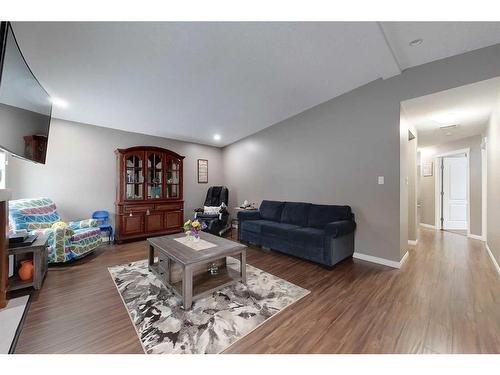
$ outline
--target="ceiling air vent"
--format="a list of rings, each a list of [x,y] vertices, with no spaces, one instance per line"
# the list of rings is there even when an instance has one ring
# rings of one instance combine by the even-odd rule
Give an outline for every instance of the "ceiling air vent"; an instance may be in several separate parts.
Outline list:
[[[452,125],[442,126],[439,129],[447,136],[451,136],[452,134],[452,132],[450,132],[458,127],[457,123]]]
[[[452,125],[442,126],[439,128],[444,131],[448,131],[456,128],[459,126],[456,124]]]

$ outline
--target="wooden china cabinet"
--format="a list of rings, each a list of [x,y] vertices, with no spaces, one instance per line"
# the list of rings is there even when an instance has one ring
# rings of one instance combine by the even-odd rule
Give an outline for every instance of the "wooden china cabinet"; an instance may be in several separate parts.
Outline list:
[[[31,136],[24,136],[25,146],[25,157],[32,160],[37,161],[35,162],[45,163],[46,157],[47,148],[48,140],[47,136],[39,135],[33,135]]]
[[[117,193],[115,205],[116,219],[115,223],[116,229],[115,238],[118,243],[133,239],[138,239],[181,231],[184,217],[183,212],[184,207],[183,196],[183,161],[184,157],[172,151],[157,147],[138,146],[126,149],[119,149],[115,151],[117,158]]]

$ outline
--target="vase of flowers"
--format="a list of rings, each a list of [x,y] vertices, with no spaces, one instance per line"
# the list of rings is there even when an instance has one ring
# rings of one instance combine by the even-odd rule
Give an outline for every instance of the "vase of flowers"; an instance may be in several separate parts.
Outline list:
[[[199,235],[201,231],[207,228],[207,226],[205,222],[201,222],[197,220],[188,220],[188,221],[184,223],[184,229],[188,239],[192,238],[195,242],[199,241],[200,237]]]

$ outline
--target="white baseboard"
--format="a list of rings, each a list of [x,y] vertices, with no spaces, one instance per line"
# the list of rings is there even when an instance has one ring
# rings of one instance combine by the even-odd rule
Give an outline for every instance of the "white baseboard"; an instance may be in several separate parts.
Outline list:
[[[483,241],[484,241],[483,237],[478,235],[470,234],[469,234],[466,236],[472,239]]]
[[[493,255],[490,248],[489,247],[487,243],[485,243],[485,246],[488,253],[499,275],[500,273],[500,267],[497,261]]]
[[[424,228],[430,229],[434,229],[435,231],[436,227],[433,225],[426,224],[424,223],[420,223],[419,225]]]
[[[416,246],[418,243],[418,239],[414,240],[408,240],[408,244],[412,246]]]
[[[400,262],[398,262],[390,260],[383,258],[376,257],[356,252],[354,252],[353,256],[354,258],[374,263],[379,264],[385,265],[394,268],[399,269],[400,267]]]

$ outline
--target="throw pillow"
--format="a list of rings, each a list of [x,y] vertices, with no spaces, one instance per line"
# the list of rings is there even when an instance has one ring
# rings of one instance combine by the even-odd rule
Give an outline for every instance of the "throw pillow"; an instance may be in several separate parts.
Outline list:
[[[55,229],[60,228],[66,228],[68,226],[65,222],[61,221],[60,221],[53,223],[51,227],[51,228]]]
[[[222,206],[204,206],[204,214],[208,214],[212,215],[215,214],[219,214],[221,207]]]

